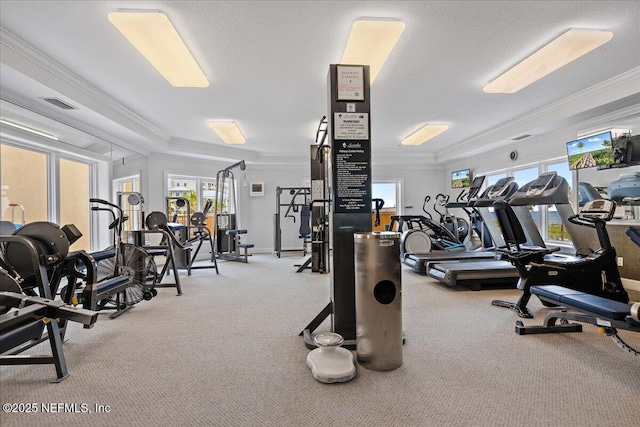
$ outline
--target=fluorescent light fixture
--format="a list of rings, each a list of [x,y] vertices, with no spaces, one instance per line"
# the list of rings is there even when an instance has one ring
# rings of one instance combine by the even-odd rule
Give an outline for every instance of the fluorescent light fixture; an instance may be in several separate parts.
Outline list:
[[[448,129],[448,125],[443,125],[427,124],[406,138],[401,141],[401,145],[406,145],[413,146],[420,145],[442,133]]]
[[[354,22],[352,26],[344,52],[341,60],[341,64],[370,65],[370,84],[372,84],[392,51],[397,43],[405,28],[405,24],[401,21],[395,20],[371,19],[362,19]]]
[[[31,128],[1,119],[0,120],[0,124],[1,124],[12,127],[37,135],[50,139],[57,141],[59,140],[58,138],[50,134],[45,133]]]
[[[499,93],[512,94],[520,90],[586,54],[609,41],[613,36],[613,32],[598,30],[588,30],[570,29],[519,63],[497,78],[483,88],[484,93]]]
[[[209,82],[174,27],[165,14],[157,11],[119,11],[109,13],[108,19],[164,78],[174,87],[192,87],[203,88],[209,86]]]
[[[244,144],[246,141],[244,137],[234,121],[213,121],[209,123],[209,127],[227,144]]]

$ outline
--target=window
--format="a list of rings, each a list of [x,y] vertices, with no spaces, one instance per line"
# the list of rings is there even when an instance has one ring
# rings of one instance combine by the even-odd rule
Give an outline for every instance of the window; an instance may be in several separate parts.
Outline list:
[[[91,179],[90,178],[90,165],[86,163],[76,161],[62,158],[59,162],[59,194],[60,200],[59,207],[60,211],[59,218],[60,225],[69,224],[74,224],[83,235],[73,246],[73,250],[89,250],[91,245],[90,238],[91,234],[90,219],[90,208],[89,204]]]
[[[167,184],[167,193],[168,197],[182,197],[188,200],[191,208],[191,213],[199,212],[203,211],[208,200],[215,202],[216,196],[216,179],[205,177],[193,177],[169,174]],[[174,202],[170,202],[168,215],[170,221],[186,224],[186,208],[180,208]],[[230,195],[227,179],[222,206],[218,206],[218,212],[227,213],[233,213],[233,199],[234,195]],[[214,206],[211,207],[207,215],[206,223],[210,230],[213,228],[213,220]]]
[[[507,176],[513,176],[516,183],[521,187],[531,181],[538,177],[541,171],[554,171],[560,176],[566,179],[569,184],[569,200],[571,200],[573,184],[573,177],[566,160],[558,161],[558,158],[547,162],[541,162],[537,165],[519,169],[511,169],[504,172],[492,174],[488,173],[485,181],[487,186],[493,185],[498,180]],[[539,231],[545,241],[552,241],[555,243],[570,243],[571,240],[557,210],[554,206],[530,206],[530,212]]]
[[[94,161],[82,159],[71,154],[67,155],[51,150],[36,150],[24,145],[16,146],[3,143],[0,146],[0,184],[2,191],[0,208],[2,220],[12,221],[18,224],[40,221],[49,221],[59,225],[74,224],[82,234],[82,238],[74,243],[70,250],[90,250],[92,246],[92,229],[89,200],[92,195],[95,178]]]
[[[391,216],[396,215],[398,210],[397,207],[398,203],[397,198],[397,182],[374,182],[372,185],[372,199],[376,198],[384,200],[384,204],[380,212],[380,223],[377,227],[374,222],[375,218],[372,215],[372,231],[384,231],[384,226],[390,224]],[[372,212],[375,212],[375,203],[372,203]]]
[[[485,184],[487,188],[495,184],[499,180],[508,176],[507,175],[506,173],[500,173],[498,174],[487,175],[485,179]]]
[[[113,180],[113,198],[112,200],[114,204],[119,204],[123,210],[124,214],[128,216],[128,220],[123,225],[123,231],[132,231],[144,228],[143,224],[140,223],[142,219],[141,214],[142,207],[134,206],[130,204],[127,197],[118,198],[118,193],[125,193],[140,192],[140,174]]]
[[[5,144],[0,144],[0,176],[2,220],[12,221],[22,225],[24,213],[24,222],[49,221],[48,179],[49,167],[48,169],[49,156],[41,152],[20,148]]]
[[[570,242],[571,240],[562,222],[559,214],[554,206],[549,206],[547,210],[547,234],[546,238],[550,240],[565,242]],[[552,163],[547,166],[547,171],[555,171],[559,177],[560,176],[566,179],[569,184],[568,193],[569,200],[572,200],[572,193],[573,183],[572,179],[573,177],[567,162],[563,161],[558,163]]]
[[[514,180],[518,185],[520,189],[522,187],[526,184],[536,179],[539,175],[539,170],[537,166],[524,169],[514,170],[513,173]],[[542,221],[541,206],[528,206],[529,210],[532,217],[538,229],[541,230],[542,228],[541,219]]]

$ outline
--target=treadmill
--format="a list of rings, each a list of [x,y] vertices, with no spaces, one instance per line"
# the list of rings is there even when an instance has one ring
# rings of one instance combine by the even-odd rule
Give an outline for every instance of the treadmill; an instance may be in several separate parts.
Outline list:
[[[547,172],[522,187],[509,198],[509,202],[521,223],[528,241],[522,246],[546,247],[527,205],[537,205],[554,204],[564,221],[572,212],[568,198],[568,183],[554,172]],[[480,290],[487,286],[515,287],[520,278],[516,268],[509,261],[497,260],[481,260],[477,261],[430,263],[427,267],[427,275],[447,285],[468,287],[474,290]],[[495,242],[498,247],[506,246],[495,222],[487,217],[486,224],[490,229]],[[484,212],[488,212],[494,201],[480,200],[474,205]]]
[[[470,187],[466,203],[453,202],[447,204],[446,208],[474,208],[482,218],[481,242],[490,241],[494,235],[501,235],[488,208],[481,209],[477,206],[491,207],[494,201],[503,200],[515,192],[518,188],[512,177],[502,178],[495,184],[486,189],[480,197],[477,196],[484,181],[485,176],[475,177]],[[439,263],[445,261],[467,261],[492,260],[496,258],[495,247],[483,247],[483,250],[463,251],[446,251],[415,253],[403,253],[402,262],[418,273],[426,274],[431,263]]]

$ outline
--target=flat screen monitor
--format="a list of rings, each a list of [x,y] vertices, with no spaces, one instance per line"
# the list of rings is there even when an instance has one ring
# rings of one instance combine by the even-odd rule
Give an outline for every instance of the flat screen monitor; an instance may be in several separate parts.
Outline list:
[[[471,182],[471,174],[470,169],[466,169],[462,170],[456,171],[451,172],[451,188],[465,188],[470,186]]]
[[[571,170],[609,165],[613,163],[613,152],[611,131],[602,133],[586,137],[573,141],[567,142],[567,149],[569,168]]]

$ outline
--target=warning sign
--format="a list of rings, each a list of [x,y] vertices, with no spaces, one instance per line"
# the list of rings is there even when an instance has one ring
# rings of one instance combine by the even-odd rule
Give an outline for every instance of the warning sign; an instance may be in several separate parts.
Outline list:
[[[334,113],[334,140],[369,140],[368,128],[369,118],[369,113]]]

